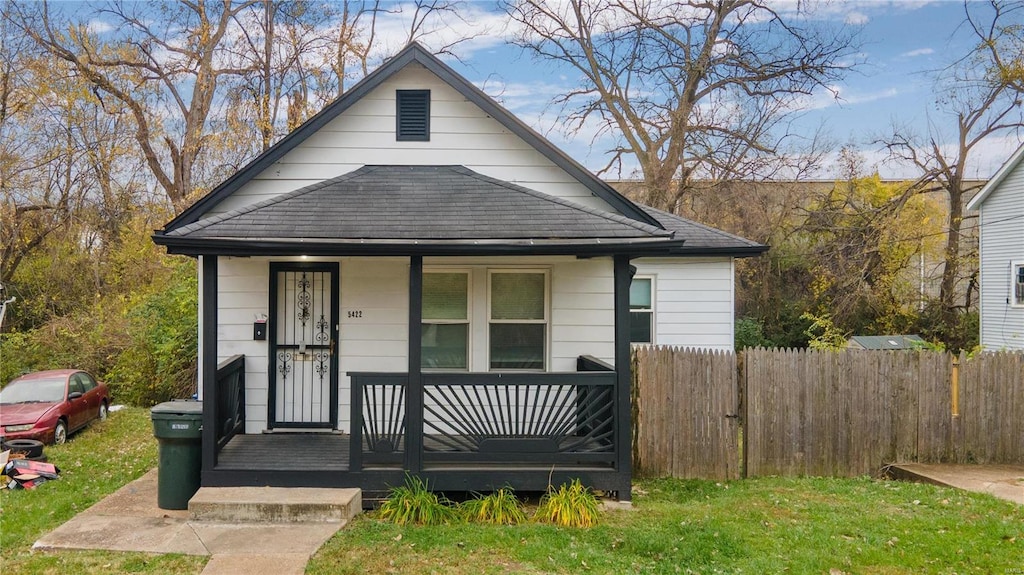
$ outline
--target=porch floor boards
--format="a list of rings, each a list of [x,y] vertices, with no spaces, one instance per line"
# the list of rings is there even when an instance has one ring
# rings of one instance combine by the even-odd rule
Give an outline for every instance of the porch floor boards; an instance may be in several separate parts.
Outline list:
[[[221,451],[215,468],[219,470],[293,470],[298,472],[307,471],[345,471],[349,469],[350,438],[349,434],[325,433],[279,433],[275,434],[259,434],[235,435]]]

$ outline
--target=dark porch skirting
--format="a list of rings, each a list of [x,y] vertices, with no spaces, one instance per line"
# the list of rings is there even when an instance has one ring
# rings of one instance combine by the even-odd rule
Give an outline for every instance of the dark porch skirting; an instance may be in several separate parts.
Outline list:
[[[335,433],[300,434],[273,433],[234,436],[224,447],[213,470],[203,472],[203,486],[228,486],[357,487],[372,494],[381,493],[404,482],[406,473],[400,464],[367,464],[358,472],[350,472],[350,435]],[[520,462],[498,463],[474,463],[447,462],[426,465],[417,475],[426,480],[433,489],[448,491],[489,491],[513,484],[519,492],[542,491],[548,487],[548,479],[556,486],[577,477],[600,491],[613,491],[621,487],[621,477],[610,465],[597,463],[590,465],[531,465]],[[428,435],[424,440],[425,445],[436,444]]]

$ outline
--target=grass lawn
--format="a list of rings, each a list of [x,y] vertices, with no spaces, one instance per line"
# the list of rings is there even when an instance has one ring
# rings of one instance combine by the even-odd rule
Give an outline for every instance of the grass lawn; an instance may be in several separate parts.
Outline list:
[[[61,469],[61,479],[41,485],[36,490],[0,491],[0,570],[4,573],[66,575],[72,573],[163,573],[198,574],[209,558],[192,556],[92,551],[36,552],[31,549],[34,542],[40,537],[127,483],[139,477],[157,464],[157,443],[153,437],[148,409],[130,408],[111,413],[107,421],[94,423],[85,430],[72,436],[70,442],[61,446],[46,446],[45,452],[49,460]]]
[[[456,525],[441,527],[398,527],[380,522],[373,513],[362,515],[329,541],[309,564],[308,574],[378,573],[784,573],[860,574],[945,573],[1024,574],[1024,508],[986,496],[921,485],[865,479],[790,479],[768,478],[725,483],[703,481],[645,480],[636,482],[635,510],[603,513],[600,526],[583,531],[533,524],[510,527]],[[0,569],[5,573],[148,573],[197,574],[208,558],[109,552],[32,552],[31,545],[38,537],[156,465],[156,443],[152,436],[148,410],[128,409],[74,437],[68,445],[46,448],[47,456],[62,469],[62,478],[33,491],[0,492]]]

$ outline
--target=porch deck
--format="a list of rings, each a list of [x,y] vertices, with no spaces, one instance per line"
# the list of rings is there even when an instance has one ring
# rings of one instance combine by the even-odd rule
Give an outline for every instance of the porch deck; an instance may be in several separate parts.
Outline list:
[[[297,472],[310,471],[345,471],[349,470],[350,438],[349,434],[327,433],[290,433],[286,434],[270,434],[234,435],[221,451],[216,466],[217,470],[292,470]]]

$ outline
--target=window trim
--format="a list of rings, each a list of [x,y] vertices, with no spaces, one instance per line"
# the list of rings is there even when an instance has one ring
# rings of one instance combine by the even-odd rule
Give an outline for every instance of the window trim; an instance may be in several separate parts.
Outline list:
[[[486,297],[487,303],[485,320],[486,354],[486,366],[488,372],[546,372],[550,369],[551,361],[551,272],[550,268],[487,267]],[[493,320],[492,315],[492,278],[494,274],[526,274],[541,274],[544,278],[544,318],[539,320]],[[542,354],[543,366],[539,369],[496,369],[491,367],[491,355],[490,328],[491,324],[540,324],[545,326],[544,343],[544,349]]]
[[[432,274],[462,274],[466,276],[466,320],[443,319],[431,320],[421,316],[421,331],[424,325],[466,325],[467,335],[466,364],[465,368],[435,367],[421,367],[421,371],[428,372],[467,372],[472,371],[473,361],[473,292],[473,274],[471,268],[429,267],[424,266],[423,275]],[[421,344],[421,357],[422,355],[422,342]]]
[[[1016,308],[1024,308],[1024,298],[1018,300],[1017,295],[1017,279],[1020,269],[1024,268],[1024,260],[1011,260],[1010,271],[1008,295],[1008,299],[1011,307]]]
[[[629,305],[629,313],[648,313],[650,316],[650,324],[651,342],[636,342],[630,341],[630,345],[656,345],[657,339],[657,316],[656,312],[657,304],[657,297],[656,299],[657,290],[656,286],[657,282],[657,276],[653,274],[635,274],[631,280],[631,286],[633,281],[640,279],[641,280],[650,280],[650,293],[649,295],[651,303],[649,309],[633,310],[631,302]]]
[[[398,89],[395,93],[395,101],[396,141],[417,142],[426,142],[430,141],[431,126],[431,91],[428,89]],[[403,134],[402,129],[402,102],[405,96],[414,94],[425,96],[425,105],[424,134]]]

